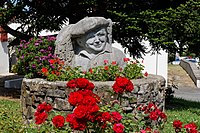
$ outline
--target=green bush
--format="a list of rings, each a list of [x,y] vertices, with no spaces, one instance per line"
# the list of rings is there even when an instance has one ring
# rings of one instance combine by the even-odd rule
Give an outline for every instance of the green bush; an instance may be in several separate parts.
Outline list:
[[[54,47],[55,37],[51,37],[43,38],[45,37],[41,37],[39,38],[32,38],[27,42],[24,40],[22,40],[19,46],[16,51],[17,56],[17,60],[18,60],[14,68],[13,67],[13,71],[18,73],[19,74],[26,75],[26,77],[31,78],[39,77],[43,77],[42,70],[42,68],[45,68],[53,70],[55,69],[55,66],[54,66],[50,64],[50,60],[55,58],[56,57],[52,54],[54,51],[55,45]]]

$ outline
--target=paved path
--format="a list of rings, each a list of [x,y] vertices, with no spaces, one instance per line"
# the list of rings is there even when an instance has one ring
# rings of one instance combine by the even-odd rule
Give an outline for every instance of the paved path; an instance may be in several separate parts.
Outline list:
[[[182,67],[178,65],[169,65],[168,68],[168,84],[170,81],[170,83],[172,82],[178,86],[178,89],[174,89],[175,91],[175,97],[180,98],[182,98],[186,100],[196,101],[200,102],[200,88],[197,88],[193,81],[192,81],[190,77]]]

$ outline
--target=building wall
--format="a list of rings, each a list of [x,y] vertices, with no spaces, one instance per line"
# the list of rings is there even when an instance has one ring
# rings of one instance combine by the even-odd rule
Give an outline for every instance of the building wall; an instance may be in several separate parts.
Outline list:
[[[5,32],[0,26],[0,74],[9,73],[9,62],[8,47],[7,49],[8,44],[8,40],[7,33],[5,33]]]
[[[164,77],[167,82],[168,75],[167,77],[168,67],[168,53],[162,50],[161,50],[159,51],[158,52],[158,53],[153,54],[150,52],[147,54],[143,55],[143,57],[139,59],[138,59],[144,66],[145,67],[143,73],[148,72],[150,74],[159,75]],[[147,49],[147,51],[151,51],[151,48],[148,41],[143,41],[142,43]],[[123,51],[124,51],[124,47],[123,49],[122,47],[119,43],[115,42],[113,45],[113,47],[115,47]],[[126,57],[131,58],[128,53],[127,52]],[[166,81],[166,85],[167,87],[167,83]]]

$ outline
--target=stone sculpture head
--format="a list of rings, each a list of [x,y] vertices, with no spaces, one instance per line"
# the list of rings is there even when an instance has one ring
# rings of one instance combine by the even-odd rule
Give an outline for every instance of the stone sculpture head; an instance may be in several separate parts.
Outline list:
[[[68,25],[68,26],[63,28],[59,33],[57,37],[56,43],[55,54],[60,58],[65,61],[65,65],[74,67],[75,66],[82,66],[83,70],[87,70],[90,67],[96,66],[92,63],[96,61],[97,62],[97,66],[102,65],[104,64],[99,60],[104,60],[104,58],[107,60],[111,59],[111,54],[113,54],[112,45],[112,22],[110,19],[106,19],[102,17],[86,17],[75,24]],[[97,59],[97,61],[95,60],[93,59]]]
[[[108,41],[107,32],[106,28],[102,27],[102,28],[95,29],[95,30],[85,34],[86,35],[80,36],[82,37],[77,38],[77,41],[78,45],[83,47],[84,48],[90,53],[98,54],[98,53],[103,51],[105,49],[105,45],[106,46]]]

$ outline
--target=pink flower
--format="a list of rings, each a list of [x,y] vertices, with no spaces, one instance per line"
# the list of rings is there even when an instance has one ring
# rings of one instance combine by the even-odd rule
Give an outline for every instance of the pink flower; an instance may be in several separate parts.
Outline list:
[[[108,60],[104,60],[104,64],[108,64]]]

